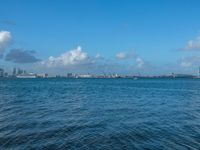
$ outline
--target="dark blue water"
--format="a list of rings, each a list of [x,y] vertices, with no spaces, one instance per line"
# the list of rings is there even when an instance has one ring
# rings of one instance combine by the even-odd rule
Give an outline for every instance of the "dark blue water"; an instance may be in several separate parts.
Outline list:
[[[182,150],[187,149],[200,149],[200,80],[194,79],[146,79],[141,80],[123,79],[8,79],[0,80],[0,149],[84,149],[146,149],[178,149]]]

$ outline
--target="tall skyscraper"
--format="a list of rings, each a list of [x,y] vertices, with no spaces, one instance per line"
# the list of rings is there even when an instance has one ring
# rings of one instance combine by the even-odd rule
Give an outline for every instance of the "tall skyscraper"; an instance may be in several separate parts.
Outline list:
[[[18,68],[17,73],[17,75],[23,74],[24,71],[22,69]]]
[[[13,76],[16,76],[17,72],[16,68],[13,68]]]

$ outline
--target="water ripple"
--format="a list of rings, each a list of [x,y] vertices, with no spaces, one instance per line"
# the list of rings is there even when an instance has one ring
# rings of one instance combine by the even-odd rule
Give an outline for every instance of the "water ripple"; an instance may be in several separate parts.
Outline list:
[[[156,149],[160,150],[167,149],[200,149],[200,80],[167,79],[159,80],[155,80],[107,79],[29,79],[25,80],[19,79],[9,79],[5,80],[0,80],[0,149],[72,149],[78,150],[109,149],[147,149],[152,150]]]

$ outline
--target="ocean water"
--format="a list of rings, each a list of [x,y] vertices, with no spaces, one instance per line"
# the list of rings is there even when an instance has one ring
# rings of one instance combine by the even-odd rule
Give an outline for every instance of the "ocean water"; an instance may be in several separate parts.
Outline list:
[[[0,149],[14,149],[18,150],[39,149],[66,149],[79,150],[112,149],[116,150],[127,149],[145,149],[149,150],[178,149],[182,150],[193,149],[200,149],[200,80],[196,79],[141,79],[137,80],[129,79],[0,79]]]

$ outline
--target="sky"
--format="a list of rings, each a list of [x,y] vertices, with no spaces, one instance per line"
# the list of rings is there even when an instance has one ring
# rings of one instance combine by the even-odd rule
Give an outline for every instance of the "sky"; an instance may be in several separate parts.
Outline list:
[[[40,73],[45,72],[51,74],[84,73],[100,74],[107,73],[132,74],[142,74],[149,75],[177,73],[197,74],[198,68],[200,65],[200,0],[107,0],[59,0],[55,1],[51,0],[1,0],[0,5],[0,67],[5,69],[6,71],[11,72],[13,67],[20,67],[32,72]]]

